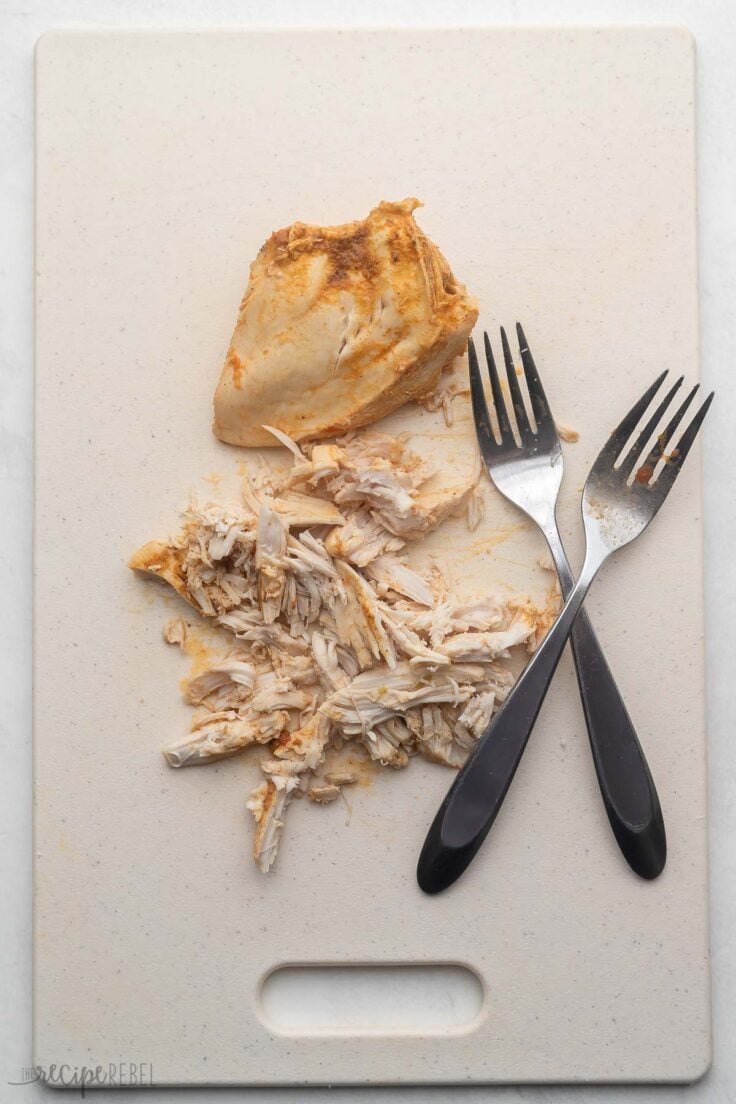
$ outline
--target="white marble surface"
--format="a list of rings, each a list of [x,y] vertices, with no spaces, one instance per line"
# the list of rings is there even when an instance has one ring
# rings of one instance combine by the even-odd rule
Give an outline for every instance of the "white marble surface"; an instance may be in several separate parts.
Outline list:
[[[2,263],[3,292],[0,427],[0,506],[6,527],[1,555],[8,592],[1,645],[0,724],[5,769],[0,829],[4,846],[2,882],[6,890],[0,941],[3,981],[0,1100],[32,1100],[45,1094],[41,1086],[6,1087],[6,1082],[18,1081],[30,1055],[30,532],[32,373],[31,285],[32,198],[32,50],[38,35],[51,27],[307,25],[432,25],[498,23],[685,23],[698,42],[702,347],[704,381],[720,390],[706,444],[707,498],[707,573],[711,797],[712,939],[714,987],[715,1057],[713,1069],[699,1085],[680,1088],[566,1088],[334,1090],[328,1097],[348,1102],[380,1098],[395,1100],[479,1101],[501,1096],[513,1100],[597,1100],[681,1098],[715,1103],[736,1100],[734,985],[736,970],[736,943],[733,934],[736,888],[734,790],[735,749],[729,725],[733,706],[731,606],[736,598],[728,550],[733,531],[727,427],[736,411],[729,378],[735,345],[732,317],[736,263],[731,255],[736,223],[733,206],[735,73],[736,25],[728,3],[590,1],[586,4],[569,2],[425,3],[420,10],[405,0],[340,3],[185,2],[177,4],[103,1],[11,4],[5,0],[0,9],[3,147]],[[238,1099],[285,1101],[296,1098],[292,1090],[238,1092]],[[174,1091],[157,1090],[146,1099],[174,1099]],[[299,1094],[319,1100],[329,1094],[317,1088]]]

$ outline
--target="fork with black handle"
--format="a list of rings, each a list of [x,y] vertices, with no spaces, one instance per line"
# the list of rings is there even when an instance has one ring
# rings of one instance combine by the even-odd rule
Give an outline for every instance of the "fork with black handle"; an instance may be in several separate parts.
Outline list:
[[[675,443],[673,439],[694,395],[692,391],[668,422],[664,421],[680,381],[673,386],[644,425],[641,421],[665,376],[666,371],[648,388],[607,441],[589,473],[583,493],[582,511],[586,538],[586,555],[580,575],[568,594],[563,609],[455,779],[430,828],[419,859],[416,879],[424,892],[437,893],[451,885],[469,865],[490,830],[510,786],[561,655],[588,590],[602,564],[614,552],[631,542],[647,527],[666,499],[697,435],[714,395],[710,394]],[[548,448],[539,433],[507,460],[506,485],[509,491],[528,483],[540,503],[546,500],[538,487],[539,468],[534,459],[535,448]],[[540,401],[541,388],[522,333],[520,337],[536,421],[546,425],[547,404]],[[493,443],[493,432],[484,401],[478,425],[479,437]],[[528,427],[517,380],[509,390],[518,420]],[[482,393],[474,350],[473,396],[477,411]],[[497,373],[494,397],[499,419],[506,413]],[[551,445],[545,463],[554,470],[556,462]],[[653,437],[656,441],[644,459],[641,454]],[[510,429],[508,420],[501,427],[502,442]],[[633,446],[625,448],[638,428]],[[550,484],[562,474],[552,474]]]
[[[484,333],[485,354],[498,427],[498,441],[492,431],[477,356],[471,340],[469,347],[471,393],[479,446],[490,477],[496,488],[539,526],[551,550],[564,598],[570,593],[574,580],[556,522],[555,512],[563,471],[563,458],[558,432],[530,349],[521,325],[517,323],[517,338],[534,421],[528,416],[506,333],[501,328],[501,341],[505,365],[508,397],[516,421],[518,445],[488,333]],[[605,809],[622,852],[632,869],[645,879],[658,877],[666,862],[666,835],[659,799],[646,759],[620,692],[584,609],[573,625],[570,639],[591,750]]]

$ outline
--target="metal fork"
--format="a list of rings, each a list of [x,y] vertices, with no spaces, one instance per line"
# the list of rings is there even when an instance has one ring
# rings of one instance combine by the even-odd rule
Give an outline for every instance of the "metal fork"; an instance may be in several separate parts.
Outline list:
[[[575,583],[557,526],[555,512],[563,471],[563,456],[558,433],[530,348],[521,326],[517,323],[517,339],[536,427],[528,416],[505,330],[500,328],[508,389],[507,395],[515,416],[519,440],[517,445],[488,333],[484,333],[485,354],[500,437],[494,438],[474,344],[468,343],[471,393],[479,446],[490,477],[497,489],[536,523],[545,536],[566,598]],[[631,719],[586,612],[582,610],[571,631],[571,644],[591,750],[605,809],[619,847],[632,869],[643,878],[653,879],[660,874],[666,862],[666,836],[661,807],[654,783]]]
[[[427,893],[438,893],[453,883],[472,861],[496,818],[515,773],[570,632],[596,574],[608,557],[640,535],[658,512],[678,476],[713,399],[711,392],[675,443],[673,439],[693,397],[692,391],[668,421],[664,422],[680,380],[670,389],[637,435],[633,445],[627,448],[667,372],[657,378],[610,436],[593,465],[583,491],[582,511],[587,547],[582,570],[554,624],[455,779],[431,825],[418,862],[417,877],[420,887]],[[642,451],[656,434],[655,443],[643,460]],[[518,478],[523,478],[523,468],[534,461],[523,460]],[[521,333],[521,342],[529,364],[528,348]]]

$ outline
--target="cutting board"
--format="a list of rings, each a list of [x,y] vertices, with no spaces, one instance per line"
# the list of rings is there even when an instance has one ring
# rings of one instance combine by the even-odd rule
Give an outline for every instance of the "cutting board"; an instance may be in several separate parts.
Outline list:
[[[264,878],[250,860],[252,824],[244,802],[258,775],[257,755],[176,773],[159,752],[189,726],[179,686],[190,661],[161,641],[161,623],[182,611],[177,600],[127,571],[126,558],[143,541],[172,533],[190,492],[207,499],[234,488],[246,452],[219,444],[210,433],[210,400],[252,258],[271,230],[295,220],[335,224],[362,216],[381,198],[421,197],[420,222],[479,301],[484,327],[523,320],[557,417],[580,430],[580,442],[566,447],[560,520],[574,560],[580,560],[579,492],[587,469],[612,426],[662,367],[698,378],[692,39],[680,29],[535,29],[502,30],[216,33],[52,33],[37,51],[37,315],[35,617],[35,1061],[43,1067],[149,1062],[155,1084],[688,1081],[705,1071],[710,1057],[700,463],[692,460],[655,525],[605,569],[588,604],[658,780],[671,850],[664,876],[648,885],[632,875],[617,850],[599,799],[571,663],[565,656],[508,799],[479,859],[452,891],[431,900],[419,892],[413,875],[421,841],[450,779],[447,769],[414,760],[405,772],[376,772],[368,786],[352,788],[350,824],[343,806],[292,805],[276,870]],[[483,996],[471,1017],[427,1026],[416,991],[417,1021],[325,1024],[305,1000],[297,1027],[274,1022],[262,985],[278,966],[463,966]],[[506,587],[539,598],[549,586],[538,535],[486,486],[484,524],[474,533],[452,521],[416,553],[439,556],[451,583],[472,592]],[[460,397],[449,429],[438,415],[410,408],[387,420],[387,431],[405,430],[446,475],[472,467],[474,450],[467,400]]]

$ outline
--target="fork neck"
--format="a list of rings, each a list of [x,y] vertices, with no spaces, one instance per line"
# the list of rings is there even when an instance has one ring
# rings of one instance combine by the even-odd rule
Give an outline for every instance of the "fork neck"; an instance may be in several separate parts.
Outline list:
[[[579,575],[570,594],[570,599],[581,591],[580,603],[584,598],[608,554],[603,552],[597,547],[591,546],[590,541],[587,546],[584,561]]]
[[[569,633],[576,616],[599,569],[605,557],[601,558],[599,554],[588,549],[585,558],[579,577],[568,592],[563,607],[548,634],[549,638],[560,637],[563,641]]]
[[[559,579],[562,590],[565,597],[571,592],[575,583],[575,579],[561,539],[554,514],[549,517],[538,522],[548,545]]]
[[[568,598],[576,585],[576,580],[563,545],[554,515],[545,522],[538,522],[547,542],[556,567],[564,597]],[[585,558],[578,581],[586,578],[588,587],[610,552],[601,543],[591,538],[590,534],[586,532],[586,549]]]

